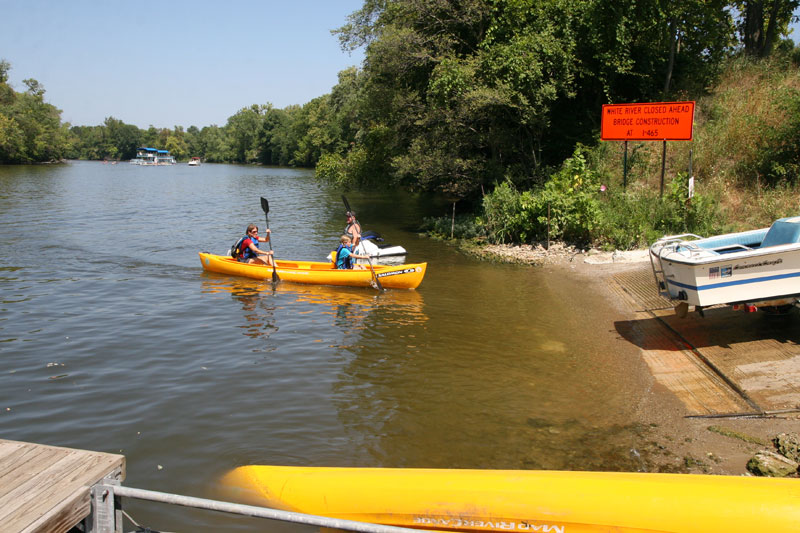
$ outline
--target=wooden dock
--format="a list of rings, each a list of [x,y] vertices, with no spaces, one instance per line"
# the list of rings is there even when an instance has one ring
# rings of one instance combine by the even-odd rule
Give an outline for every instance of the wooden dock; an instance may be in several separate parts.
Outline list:
[[[125,477],[125,457],[120,455],[65,448],[0,439],[0,530],[6,533],[27,532],[67,532],[91,514],[91,486],[105,479],[120,481]]]

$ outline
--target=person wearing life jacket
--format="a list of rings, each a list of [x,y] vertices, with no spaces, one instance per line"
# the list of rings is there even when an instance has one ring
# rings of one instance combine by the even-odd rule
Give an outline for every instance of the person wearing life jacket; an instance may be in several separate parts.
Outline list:
[[[340,239],[341,243],[336,251],[335,264],[337,269],[363,269],[363,266],[353,264],[353,258],[360,259],[369,259],[369,255],[361,255],[353,253],[353,247],[351,237],[347,235],[342,235]]]
[[[271,229],[266,229],[266,237],[258,237],[258,228],[256,224],[249,224],[246,231],[246,235],[243,239],[240,246],[242,253],[238,260],[239,262],[248,263],[262,263],[273,267],[273,251],[263,251],[258,248],[258,243],[263,242],[268,242],[270,237]]]
[[[347,220],[347,224],[342,234],[349,236],[352,240],[352,244],[354,248],[358,246],[361,240],[361,227],[359,222],[357,221],[355,211],[346,211]]]

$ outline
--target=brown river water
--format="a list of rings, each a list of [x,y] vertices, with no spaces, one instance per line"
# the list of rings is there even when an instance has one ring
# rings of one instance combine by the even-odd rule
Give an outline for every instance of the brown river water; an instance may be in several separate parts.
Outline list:
[[[415,292],[277,284],[203,273],[197,251],[225,252],[250,222],[265,224],[258,197],[269,198],[274,249],[278,258],[322,260],[334,247],[345,223],[341,192],[315,182],[311,171],[228,165],[152,167],[74,162],[58,166],[0,167],[0,438],[119,453],[127,457],[127,486],[201,497],[221,497],[220,476],[235,466],[254,463],[292,465],[599,470],[637,470],[645,467],[637,451],[645,439],[639,402],[653,383],[635,348],[620,350],[614,330],[615,312],[606,295],[562,269],[535,268],[478,261],[448,245],[417,234],[422,216],[449,214],[450,206],[403,193],[347,193],[363,225],[408,250],[407,262],[429,262],[426,278]],[[141,524],[167,531],[306,531],[314,528],[232,518],[222,515],[133,501],[124,506]]]

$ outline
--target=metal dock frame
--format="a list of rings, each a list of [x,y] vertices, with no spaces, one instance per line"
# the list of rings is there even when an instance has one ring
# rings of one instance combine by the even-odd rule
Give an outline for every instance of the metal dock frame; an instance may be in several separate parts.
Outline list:
[[[319,516],[255,506],[231,503],[121,486],[118,482],[112,479],[106,479],[92,487],[91,497],[92,505],[92,514],[85,520],[85,533],[122,533],[121,497],[125,497],[245,516],[290,522],[308,525],[354,531],[364,533],[420,533],[421,530]]]

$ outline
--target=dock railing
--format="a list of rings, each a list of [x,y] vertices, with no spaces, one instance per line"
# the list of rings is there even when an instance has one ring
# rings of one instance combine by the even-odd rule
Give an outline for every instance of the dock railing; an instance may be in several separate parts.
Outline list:
[[[121,486],[117,482],[109,481],[92,486],[92,513],[87,520],[86,533],[122,533],[121,497],[124,497],[239,515],[260,518],[366,533],[420,533],[421,530],[319,516],[255,506],[220,501]]]

